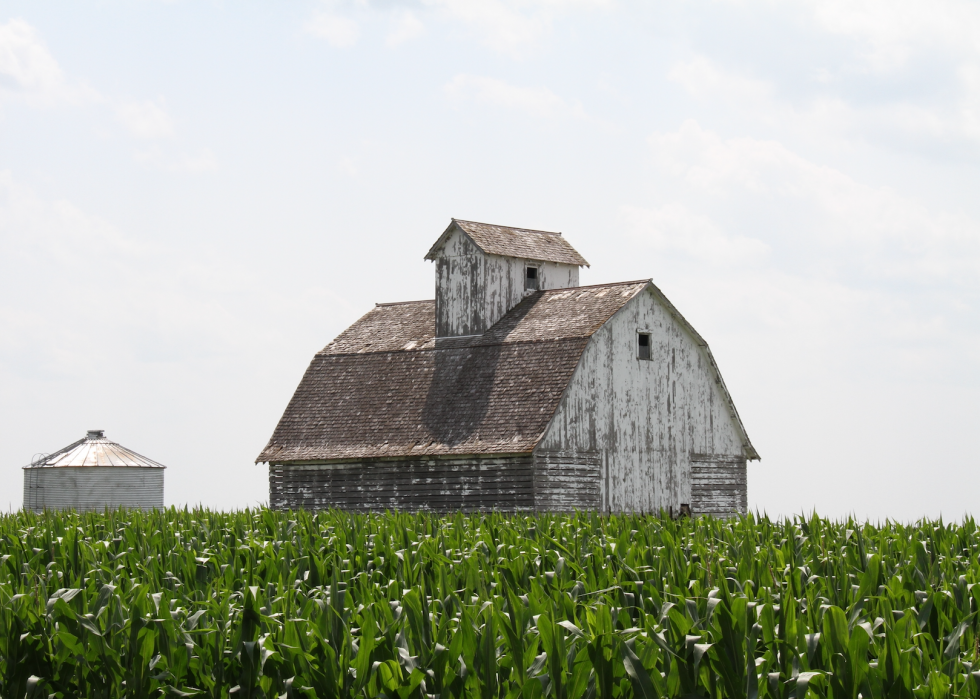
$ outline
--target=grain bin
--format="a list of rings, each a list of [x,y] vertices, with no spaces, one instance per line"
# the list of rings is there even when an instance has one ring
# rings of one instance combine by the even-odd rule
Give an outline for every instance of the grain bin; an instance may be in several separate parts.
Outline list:
[[[89,430],[86,437],[52,454],[39,456],[28,466],[24,467],[24,509],[35,511],[69,509],[80,511],[100,511],[104,509],[121,507],[145,509],[163,508],[164,466],[107,439],[103,430]]]

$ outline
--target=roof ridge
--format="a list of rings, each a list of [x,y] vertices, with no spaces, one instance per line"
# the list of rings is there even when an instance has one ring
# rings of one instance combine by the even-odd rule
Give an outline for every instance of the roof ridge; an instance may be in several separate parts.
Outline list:
[[[457,231],[485,255],[551,262],[564,265],[590,266],[588,262],[559,232],[517,227],[491,223],[484,223],[462,219],[452,218],[450,224],[430,248],[424,259],[436,260],[451,236]]]
[[[434,303],[436,299],[425,299],[421,300],[408,301],[390,302],[385,302],[375,303],[375,307],[381,307],[401,305],[415,304],[420,303]]]
[[[523,227],[475,221],[472,220],[458,219],[454,217],[451,220],[458,223],[468,223],[485,226],[489,226],[499,228],[507,228],[513,230],[536,233],[540,233],[548,235],[553,235],[562,236],[561,231],[547,231],[540,229],[531,229]]]

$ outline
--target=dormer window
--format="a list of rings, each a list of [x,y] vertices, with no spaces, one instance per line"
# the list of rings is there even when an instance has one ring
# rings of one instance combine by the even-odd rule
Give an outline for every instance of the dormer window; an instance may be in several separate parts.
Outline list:
[[[525,284],[525,290],[539,290],[538,268],[531,266],[526,267]]]
[[[637,338],[637,357],[641,360],[651,360],[650,334],[646,333],[638,333]]]

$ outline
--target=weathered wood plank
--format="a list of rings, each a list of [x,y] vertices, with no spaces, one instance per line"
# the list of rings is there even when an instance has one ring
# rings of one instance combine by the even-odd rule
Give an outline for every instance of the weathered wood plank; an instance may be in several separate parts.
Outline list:
[[[270,466],[270,505],[275,508],[300,508],[321,509],[332,507],[363,511],[390,509],[447,511],[526,510],[533,508],[535,497],[532,459],[526,456],[512,458],[416,460],[377,462],[352,462],[348,464],[328,464],[319,469],[307,464],[295,469],[286,464]]]
[[[703,460],[692,463],[692,509],[695,514],[728,515],[744,512],[746,508],[747,478],[745,460],[722,456],[716,457],[714,461],[708,463],[706,455],[697,455]]]
[[[742,464],[749,446],[707,347],[659,292],[636,293],[592,338],[536,453],[600,452],[604,455],[601,476],[602,510],[613,512],[654,512],[672,507],[676,513],[680,503],[693,503],[692,487],[700,472],[722,463]],[[649,335],[650,360],[638,359],[637,333]]]
[[[535,456],[534,479],[536,495],[535,508],[540,511],[546,510],[563,511],[598,509],[600,504],[600,456],[594,452],[581,454],[546,452]]]

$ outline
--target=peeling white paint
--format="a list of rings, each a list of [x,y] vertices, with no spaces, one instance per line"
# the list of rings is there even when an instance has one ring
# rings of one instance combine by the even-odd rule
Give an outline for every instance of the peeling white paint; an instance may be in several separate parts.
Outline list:
[[[475,245],[465,233],[457,228],[447,239],[436,259],[436,337],[452,337],[481,335],[524,298],[526,269],[528,265],[537,267],[539,289],[559,289],[579,286],[579,266],[486,254]]]
[[[609,512],[679,510],[680,504],[690,504],[697,515],[700,505],[692,496],[691,455],[701,455],[702,464],[716,456],[719,463],[740,462],[743,475],[745,458],[740,436],[718,384],[716,374],[702,347],[648,288],[635,296],[591,338],[560,405],[535,453],[601,453],[600,496],[602,510]],[[637,334],[650,333],[651,360],[638,359]],[[735,488],[730,509],[744,511],[744,475],[740,493]],[[712,510],[725,509],[725,503],[712,503]]]
[[[538,317],[529,309],[516,312],[515,318],[533,323],[536,332],[514,341],[534,343],[557,338],[563,324],[574,326],[581,307],[604,309],[576,331],[574,351],[547,406],[532,398],[519,400],[506,421],[520,428],[534,409],[541,418],[532,431],[541,438],[526,442],[525,452],[508,454],[461,453],[448,459],[402,458],[393,461],[374,457],[342,463],[270,463],[270,502],[273,507],[343,507],[348,509],[531,510],[600,510],[604,512],[689,512],[722,516],[745,512],[747,499],[746,460],[759,458],[743,427],[707,344],[649,280],[580,288],[578,265],[505,256],[508,249],[538,255],[534,246],[519,240],[509,248],[480,246],[454,222],[425,258],[436,261],[435,339],[421,343],[403,337],[385,352],[464,347],[468,339],[479,338],[532,292],[525,290],[528,265],[537,268],[537,290],[558,290],[536,296],[523,307],[549,310]],[[541,361],[535,375],[519,371],[502,385],[511,398],[516,386],[537,387],[558,375],[554,363]],[[470,384],[446,384],[448,375],[431,378],[434,386],[450,386],[452,397],[465,401],[479,401]],[[583,259],[563,241],[565,260]],[[508,228],[508,235],[553,235]],[[373,341],[366,341],[358,352],[379,352]],[[479,366],[496,371],[493,359],[479,359]],[[455,412],[461,407],[438,394]],[[374,451],[383,457],[388,441]],[[645,336],[641,359],[639,335]],[[554,401],[564,386],[557,410]],[[579,360],[569,382],[568,371]],[[481,451],[478,438],[472,448]]]

